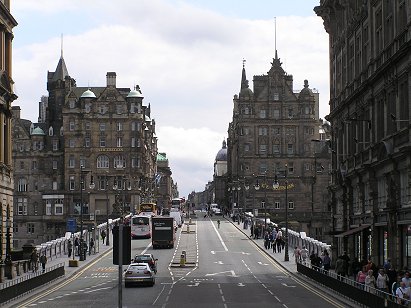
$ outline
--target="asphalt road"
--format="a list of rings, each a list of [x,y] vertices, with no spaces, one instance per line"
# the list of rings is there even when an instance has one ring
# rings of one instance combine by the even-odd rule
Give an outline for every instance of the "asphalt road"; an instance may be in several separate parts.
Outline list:
[[[197,232],[188,234],[178,231],[179,241],[175,248],[154,250],[150,245],[150,240],[132,240],[132,254],[146,252],[153,253],[159,260],[155,287],[140,287],[122,288],[122,307],[162,307],[166,308],[207,307],[311,307],[343,307],[329,300],[327,296],[291,276],[268,257],[242,233],[229,222],[222,219],[220,228],[217,227],[216,216],[211,219],[201,217],[189,228]],[[50,286],[45,290],[15,307],[118,307],[118,266],[112,265],[112,254],[109,253],[91,264],[71,278]],[[172,262],[179,259],[179,249],[185,246],[187,253],[187,259],[196,260],[183,268]]]

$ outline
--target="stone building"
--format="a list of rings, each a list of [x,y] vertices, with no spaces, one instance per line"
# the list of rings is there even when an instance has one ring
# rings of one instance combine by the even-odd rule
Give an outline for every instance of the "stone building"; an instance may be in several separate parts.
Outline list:
[[[108,72],[106,76],[106,85],[99,87],[77,87],[75,80],[70,77],[62,55],[54,72],[48,72],[47,80],[48,100],[43,97],[39,105],[39,123],[34,123],[20,118],[19,108],[14,108],[13,129],[13,156],[15,172],[15,199],[14,203],[15,235],[15,247],[20,247],[27,242],[38,244],[65,235],[67,219],[75,219],[78,226],[91,227],[96,223],[101,223],[112,217],[118,217],[122,213],[133,212],[142,199],[154,196],[157,152],[157,138],[155,134],[155,121],[150,118],[151,107],[143,105],[143,95],[138,87],[133,90],[116,86],[116,73]]]
[[[12,159],[12,133],[11,135],[12,119],[11,104],[17,97],[14,93],[14,82],[12,78],[12,51],[13,29],[18,24],[10,12],[10,0],[0,2],[0,124],[0,216],[0,263],[6,255],[6,246],[8,242],[11,249],[13,238],[12,226],[13,220],[13,193],[14,185]]]
[[[224,140],[221,148],[218,152],[215,159],[214,166],[213,186],[214,190],[213,196],[213,203],[217,203],[222,209],[228,209],[227,192],[227,144],[225,140]]]
[[[264,223],[269,218],[274,222],[284,226],[286,215],[285,206],[288,206],[288,220],[290,228],[296,231],[306,231],[307,235],[317,239],[326,240],[329,232],[330,211],[328,201],[328,193],[324,188],[328,185],[329,152],[326,144],[327,130],[320,132],[320,126],[327,129],[329,125],[323,125],[319,117],[319,95],[316,90],[311,90],[306,79],[301,91],[295,92],[293,88],[293,77],[284,71],[276,52],[267,75],[255,75],[253,81],[253,92],[249,87],[244,64],[242,71],[240,93],[234,96],[233,117],[228,129],[228,184],[230,208],[242,212],[251,211],[257,216],[264,217]],[[274,190],[273,185],[276,180],[280,186]]]
[[[161,209],[171,206],[171,199],[175,197],[173,197],[173,188],[172,190],[173,184],[172,173],[169,165],[169,161],[165,153],[157,153],[157,164],[156,187],[156,197],[158,210],[161,211]]]
[[[411,4],[409,0],[387,1],[332,1],[322,0],[315,11],[324,21],[324,27],[329,35],[330,79],[330,113],[327,118],[331,122],[332,132],[332,182],[329,188],[332,193],[333,230],[335,234],[334,248],[336,254],[340,254],[345,250],[353,257],[364,258],[371,257],[376,264],[381,264],[389,258],[398,269],[411,266],[411,183],[410,120],[411,116],[410,89],[410,72],[411,42],[410,30],[411,14]]]

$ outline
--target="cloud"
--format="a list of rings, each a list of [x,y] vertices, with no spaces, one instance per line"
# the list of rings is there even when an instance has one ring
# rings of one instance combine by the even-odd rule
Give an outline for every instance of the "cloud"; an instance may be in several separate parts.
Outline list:
[[[172,169],[174,179],[178,182],[183,196],[193,189],[200,191],[212,177],[213,163],[232,117],[233,95],[239,92],[243,57],[246,61],[247,77],[252,88],[252,75],[265,74],[270,68],[275,48],[273,20],[248,20],[243,18],[227,17],[215,12],[194,7],[185,3],[171,4],[166,1],[121,1],[121,6],[117,2],[92,0],[88,2],[74,0],[65,6],[63,1],[45,0],[33,6],[30,0],[22,0],[15,4],[21,16],[36,14],[39,6],[48,6],[47,13],[62,14],[61,24],[70,22],[74,31],[64,34],[64,57],[71,77],[75,78],[78,86],[104,86],[107,71],[117,72],[117,86],[131,88],[138,83],[143,91],[145,105],[150,103],[152,108],[151,118],[156,118],[159,150],[167,153]],[[277,17],[277,48],[285,70],[294,76],[294,89],[298,92],[302,89],[304,79],[308,79],[311,87],[320,90],[320,117],[328,113],[328,39],[319,17]],[[14,50],[14,78],[18,99],[14,104],[22,107],[22,117],[36,121],[39,98],[46,93],[47,70],[54,71],[60,56],[60,34],[25,45],[16,35],[17,46]],[[75,28],[76,20],[88,15],[94,20],[84,30]],[[54,24],[49,27],[60,27]]]

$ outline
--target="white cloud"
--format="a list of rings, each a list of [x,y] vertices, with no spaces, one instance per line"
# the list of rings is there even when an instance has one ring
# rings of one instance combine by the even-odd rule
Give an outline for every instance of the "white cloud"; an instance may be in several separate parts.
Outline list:
[[[212,177],[213,163],[232,117],[232,97],[239,92],[243,57],[246,61],[247,77],[252,88],[252,75],[267,74],[274,56],[274,20],[250,20],[226,17],[214,12],[197,9],[186,4],[172,5],[165,1],[121,1],[121,5],[112,1],[85,1],[73,0],[68,9],[79,10],[80,6],[82,15],[89,12],[97,25],[83,31],[64,34],[64,57],[71,77],[75,78],[78,86],[105,86],[105,76],[108,71],[117,71],[117,86],[132,88],[134,84],[139,84],[143,92],[145,104],[151,103],[152,111],[151,117],[156,119],[159,150],[167,153],[173,173],[183,196],[193,189],[200,191]],[[320,90],[321,117],[328,113],[328,39],[319,17],[277,17],[277,48],[285,70],[294,76],[294,90],[299,91],[303,86],[303,80],[308,78],[310,87]],[[55,36],[31,45],[19,44],[20,48],[14,48],[14,78],[19,99],[16,103],[22,107],[22,116],[35,121],[37,117],[37,103],[42,95],[46,94],[47,70],[54,71],[60,55],[60,37]],[[61,13],[66,7],[62,6],[63,1],[42,0],[43,6],[52,5],[47,10]],[[31,6],[31,0],[19,1],[18,8],[23,14],[38,8]],[[66,17],[75,27],[76,17],[68,11]]]

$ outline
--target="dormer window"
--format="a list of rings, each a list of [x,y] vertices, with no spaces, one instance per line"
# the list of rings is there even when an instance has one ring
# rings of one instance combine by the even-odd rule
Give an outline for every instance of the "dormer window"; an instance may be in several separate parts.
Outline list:
[[[75,108],[75,101],[74,100],[70,100],[69,102],[69,106],[71,109]]]
[[[52,126],[50,126],[49,129],[49,136],[53,136],[54,135],[54,131]]]

